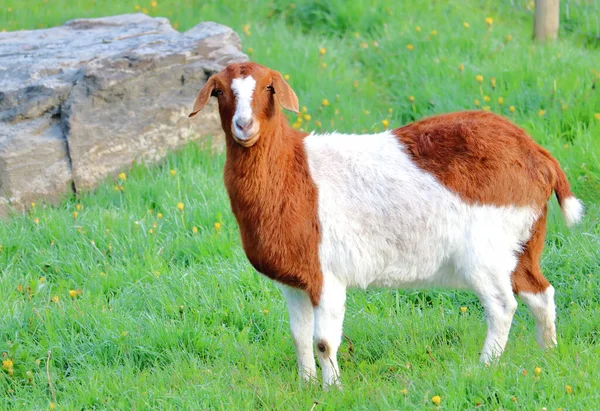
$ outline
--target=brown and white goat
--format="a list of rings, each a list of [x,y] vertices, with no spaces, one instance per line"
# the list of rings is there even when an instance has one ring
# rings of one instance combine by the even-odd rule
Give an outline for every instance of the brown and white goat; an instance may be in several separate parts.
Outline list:
[[[580,221],[584,206],[571,193],[568,182],[557,161],[522,130],[500,116],[480,111],[460,112],[431,117],[390,131],[370,135],[308,134],[291,129],[279,106],[298,113],[298,98],[279,73],[254,63],[233,64],[209,78],[195,101],[192,116],[204,108],[211,95],[217,97],[227,150],[224,179],[233,212],[239,225],[245,254],[256,270],[279,283],[288,304],[291,328],[301,377],[308,379],[315,376],[314,341],[326,386],[340,382],[336,354],[341,341],[347,287],[424,287],[437,286],[470,289],[477,294],[486,313],[488,330],[480,360],[486,363],[499,356],[505,347],[517,302],[513,294],[518,294],[535,316],[538,344],[543,348],[556,345],[554,290],[542,274],[539,263],[544,241],[548,198],[555,192],[568,225]]]

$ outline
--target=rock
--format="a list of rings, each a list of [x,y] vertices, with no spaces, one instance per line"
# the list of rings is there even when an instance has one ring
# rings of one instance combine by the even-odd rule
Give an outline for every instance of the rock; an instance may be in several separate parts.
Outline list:
[[[222,132],[216,104],[212,102],[193,122],[187,117],[197,93],[210,75],[232,62],[248,60],[241,50],[240,38],[230,28],[211,22],[201,23],[183,34],[174,30],[166,19],[135,14],[93,19],[82,19],[70,21],[59,27],[41,30],[0,33],[0,216],[10,206],[19,209],[33,201],[57,202],[65,193],[93,188],[99,181],[129,166],[133,160],[155,161],[189,141],[215,135],[214,144],[222,145]]]

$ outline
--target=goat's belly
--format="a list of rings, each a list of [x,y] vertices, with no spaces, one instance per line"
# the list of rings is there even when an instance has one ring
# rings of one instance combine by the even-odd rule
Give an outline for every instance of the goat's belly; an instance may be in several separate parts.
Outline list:
[[[432,241],[427,237],[432,233],[391,233],[380,226],[381,231],[375,235],[339,230],[324,232],[320,252],[322,272],[333,274],[348,286],[364,288],[370,287],[415,288],[425,286],[464,287],[464,282],[457,271],[452,257],[454,253],[448,241],[442,238]],[[334,241],[328,242],[332,237],[337,237]]]

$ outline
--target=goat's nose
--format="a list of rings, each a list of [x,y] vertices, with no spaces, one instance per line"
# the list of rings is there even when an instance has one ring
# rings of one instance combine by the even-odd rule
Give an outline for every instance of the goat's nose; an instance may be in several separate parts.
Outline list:
[[[253,121],[251,117],[250,119],[246,121],[239,119],[235,121],[236,126],[243,131],[247,131],[248,130],[252,127],[253,123]]]

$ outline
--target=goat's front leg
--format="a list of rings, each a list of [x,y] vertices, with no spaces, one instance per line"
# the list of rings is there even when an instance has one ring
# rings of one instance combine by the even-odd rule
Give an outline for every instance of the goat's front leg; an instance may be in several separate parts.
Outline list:
[[[340,375],[337,360],[337,352],[341,342],[342,336],[346,294],[346,286],[343,284],[333,275],[324,273],[323,282],[323,286],[319,303],[315,308],[315,342],[323,376],[323,385],[325,389],[332,385],[336,385],[341,388]]]
[[[304,291],[279,284],[288,306],[291,332],[297,357],[299,373],[302,380],[309,381],[316,378],[316,364],[312,345],[314,326],[314,316],[313,307],[308,294]]]

